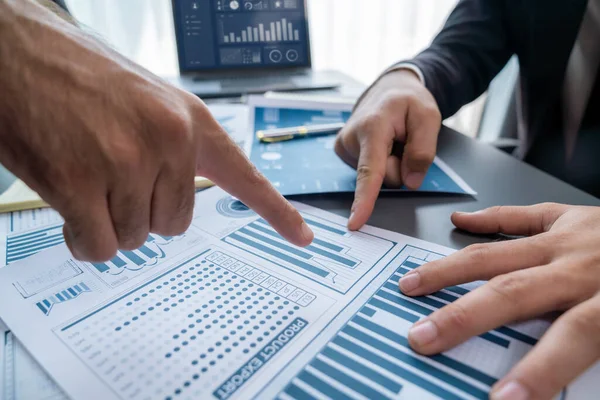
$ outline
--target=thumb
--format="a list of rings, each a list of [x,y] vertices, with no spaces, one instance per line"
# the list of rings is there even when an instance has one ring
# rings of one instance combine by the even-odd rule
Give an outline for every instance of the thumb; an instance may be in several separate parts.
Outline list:
[[[430,166],[433,162],[436,154],[437,142],[439,132],[441,124],[441,118],[440,113],[436,106],[430,106],[420,101],[414,101],[409,104],[407,116],[405,145],[402,160],[402,175],[404,184],[411,189],[418,189],[421,185]]]

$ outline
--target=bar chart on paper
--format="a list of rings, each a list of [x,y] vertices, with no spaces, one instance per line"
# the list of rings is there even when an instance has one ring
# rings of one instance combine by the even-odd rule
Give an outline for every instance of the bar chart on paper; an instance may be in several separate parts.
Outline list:
[[[468,290],[457,287],[445,289],[430,296],[411,298],[402,295],[398,290],[398,279],[417,266],[441,256],[407,245],[392,264],[394,271],[360,307],[358,311],[339,329],[289,383],[278,396],[283,400],[328,397],[338,399],[372,398],[385,399],[400,398],[487,399],[490,388],[508,369],[507,361],[516,361],[535,345],[537,340],[532,336],[508,327],[503,327],[473,339],[460,347],[449,352],[431,357],[423,357],[411,351],[407,339],[408,328],[415,322],[439,308],[454,301]],[[483,357],[469,358],[468,354],[487,354]]]
[[[48,248],[52,247],[64,242],[62,228],[62,224],[50,226],[21,233],[12,234],[7,237],[6,246],[6,264],[21,260]]]
[[[345,226],[336,224],[308,214],[304,214],[305,221],[315,232],[314,243],[304,248],[298,247],[290,244],[271,228],[266,221],[260,219],[249,224],[223,238],[225,242],[270,261],[284,268],[304,276],[318,283],[331,288],[341,293],[347,292],[365,273],[391,250],[395,243],[388,240],[360,232],[348,232]]]

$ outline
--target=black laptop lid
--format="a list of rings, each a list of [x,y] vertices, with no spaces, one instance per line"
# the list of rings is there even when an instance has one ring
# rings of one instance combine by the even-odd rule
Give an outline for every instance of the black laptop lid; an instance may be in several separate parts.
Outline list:
[[[306,0],[172,0],[180,70],[182,73],[191,72],[217,72],[243,70],[248,71],[262,69],[285,69],[311,66],[309,35],[306,6]]]

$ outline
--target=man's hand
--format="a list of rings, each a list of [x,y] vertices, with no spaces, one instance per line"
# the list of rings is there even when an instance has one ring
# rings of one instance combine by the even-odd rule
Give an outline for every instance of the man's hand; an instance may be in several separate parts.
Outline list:
[[[406,294],[412,296],[426,295],[448,286],[479,280],[491,280],[486,284],[415,324],[409,333],[409,341],[415,350],[424,354],[435,354],[449,349],[474,336],[511,322],[529,319],[554,311],[566,311],[553,324],[536,346],[492,390],[492,399],[550,399],[569,383],[600,358],[600,207],[579,207],[555,204],[543,204],[529,207],[496,207],[472,214],[455,213],[452,217],[453,223],[460,229],[481,234],[501,233],[528,237],[510,241],[471,246],[443,259],[426,264],[405,275],[400,281],[400,289]]]
[[[194,96],[172,87],[30,0],[0,0],[0,157],[0,161],[33,189],[63,216],[65,237],[72,252],[79,259],[97,261],[109,260],[119,249],[134,249],[143,244],[149,232],[172,235],[184,232],[191,222],[194,199],[194,176],[198,174],[209,178],[263,216],[286,238],[297,245],[308,245],[314,236],[299,214],[250,163],[210,114],[204,103]]]
[[[437,139],[441,124],[441,115],[434,98],[412,71],[400,70],[385,74],[368,92],[358,105],[345,127],[338,135],[335,146],[335,151],[344,162],[358,170],[357,186],[348,226],[352,230],[360,229],[370,217],[383,182],[390,187],[399,187],[403,184],[412,189],[419,188],[436,154]],[[397,154],[394,143],[404,143],[403,154]]]

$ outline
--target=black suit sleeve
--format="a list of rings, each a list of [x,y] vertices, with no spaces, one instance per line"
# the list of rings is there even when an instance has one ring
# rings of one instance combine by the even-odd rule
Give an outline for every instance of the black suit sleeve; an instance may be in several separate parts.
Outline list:
[[[51,0],[58,5],[66,11],[68,12],[69,11],[64,0]]]
[[[442,30],[434,40],[430,47],[410,61],[422,70],[428,89],[433,93],[444,119],[455,113],[464,105],[474,100],[485,91],[494,77],[498,74],[514,52],[508,38],[505,0],[461,0],[451,14]]]

